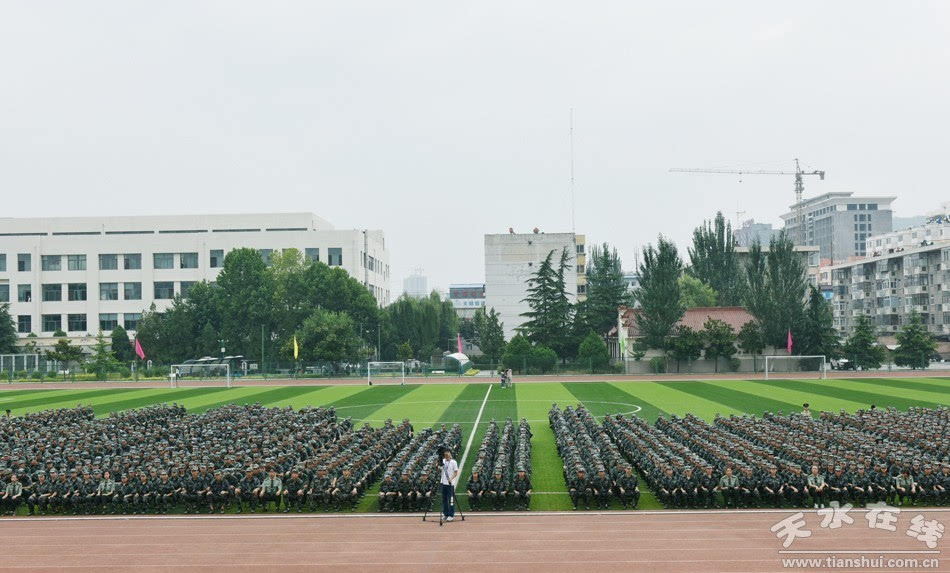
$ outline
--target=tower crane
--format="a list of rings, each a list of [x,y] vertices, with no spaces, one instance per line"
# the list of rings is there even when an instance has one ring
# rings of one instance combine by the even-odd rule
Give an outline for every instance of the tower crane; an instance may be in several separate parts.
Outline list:
[[[804,184],[803,180],[804,176],[818,176],[821,181],[825,179],[825,171],[818,170],[810,171],[803,171],[800,166],[799,160],[795,158],[795,171],[749,170],[721,169],[681,168],[671,168],[669,172],[685,173],[722,174],[753,175],[795,175],[796,217],[799,229],[799,244],[805,245],[805,233],[803,201]]]

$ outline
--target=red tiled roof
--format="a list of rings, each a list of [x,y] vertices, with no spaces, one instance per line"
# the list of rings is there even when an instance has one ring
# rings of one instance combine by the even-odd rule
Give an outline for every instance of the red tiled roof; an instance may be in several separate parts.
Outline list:
[[[683,317],[677,322],[677,326],[687,326],[696,331],[702,330],[706,321],[711,318],[721,320],[731,326],[736,333],[746,323],[755,319],[744,307],[697,307],[686,310]],[[628,337],[637,337],[641,336],[636,317],[643,309],[621,307],[622,313],[622,325],[627,328]]]

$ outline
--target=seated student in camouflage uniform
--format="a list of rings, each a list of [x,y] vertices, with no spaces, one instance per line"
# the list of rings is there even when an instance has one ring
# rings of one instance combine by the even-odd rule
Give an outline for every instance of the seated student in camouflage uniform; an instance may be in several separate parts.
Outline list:
[[[733,467],[727,467],[724,474],[720,480],[717,488],[721,493],[723,497],[724,507],[729,508],[730,504],[734,509],[738,507],[739,493],[739,480],[733,473]]]
[[[508,490],[508,486],[502,476],[502,468],[496,467],[494,475],[488,486],[488,494],[491,498],[492,502],[492,509],[495,511],[503,510],[507,499]]]
[[[257,499],[259,492],[257,482],[253,475],[254,469],[249,466],[245,471],[244,475],[236,485],[234,491],[234,497],[237,502],[237,508],[236,513],[243,513],[245,503],[251,512],[256,512]]]
[[[924,505],[935,505],[939,498],[939,493],[937,489],[937,483],[936,476],[933,474],[931,465],[928,464],[924,466],[923,472],[917,476],[917,492],[923,506]]]
[[[824,508],[825,497],[829,486],[825,481],[824,475],[820,473],[817,465],[813,465],[810,473],[807,479],[808,492],[811,497],[815,508]]]
[[[16,474],[10,475],[10,481],[6,486],[2,498],[3,511],[11,515],[15,515],[18,507],[23,501],[23,488]]]
[[[950,463],[944,462],[943,461],[941,473],[937,476],[937,488],[940,493],[940,504],[947,505],[950,501]]]
[[[473,469],[472,473],[468,481],[466,488],[468,493],[469,507],[473,510],[478,511],[480,503],[485,492],[485,486],[481,478],[477,469]]]
[[[591,486],[592,494],[597,504],[599,509],[609,509],[611,489],[611,484],[609,478],[607,478],[604,468],[599,467],[597,473],[591,481]]]
[[[884,464],[878,464],[877,471],[872,474],[869,498],[871,502],[881,502],[892,503],[893,481]]]
[[[807,505],[807,477],[803,474],[801,466],[793,465],[791,469],[791,473],[787,475],[785,482],[786,497],[794,507],[803,507]]]
[[[84,513],[91,514],[95,513],[97,508],[98,488],[98,483],[93,481],[89,472],[84,472],[80,488],[80,501],[78,505],[80,511]]]
[[[210,482],[207,495],[209,502],[210,513],[212,513],[217,509],[220,513],[224,513],[226,507],[230,502],[233,490],[229,482],[224,476],[221,470],[215,470],[214,475],[214,479]]]
[[[291,507],[296,508],[297,513],[301,513],[307,502],[307,485],[304,480],[300,477],[300,469],[294,468],[291,472],[290,476],[284,483],[285,513],[290,511]]]
[[[512,488],[514,496],[514,507],[515,511],[519,511],[522,507],[525,511],[529,510],[531,490],[532,488],[530,478],[527,477],[524,467],[519,466],[517,474],[513,481]]]
[[[698,499],[702,504],[704,508],[714,507],[718,506],[716,499],[716,488],[719,482],[719,478],[713,473],[714,468],[710,465],[704,467],[704,473],[698,478],[697,495]]]
[[[272,465],[268,473],[268,477],[264,479],[260,487],[258,496],[264,512],[267,512],[269,504],[272,500],[275,504],[275,511],[280,509],[281,499],[281,493],[283,489],[283,485],[281,479],[277,477],[275,467]]]
[[[895,479],[895,501],[898,506],[903,506],[905,501],[909,500],[913,506],[916,504],[917,491],[916,487],[916,483],[914,479],[910,474],[910,470],[904,468],[900,476]]]
[[[199,475],[197,467],[192,466],[190,470],[190,474],[183,479],[181,488],[182,492],[181,497],[185,505],[184,513],[199,513],[199,507],[202,503],[204,498],[202,492],[206,490],[207,486],[203,477]]]
[[[49,498],[53,491],[53,484],[46,480],[46,474],[41,472],[37,476],[37,481],[33,483],[32,491],[27,500],[29,511],[29,515],[35,515],[35,509],[39,506],[39,513],[44,516],[49,503]]]
[[[71,506],[72,484],[65,471],[59,475],[59,479],[55,481],[55,485],[54,494],[52,498],[51,508],[55,511],[57,510],[65,514]]]
[[[351,468],[347,467],[343,471],[343,475],[337,478],[333,492],[332,493],[335,507],[338,511],[345,505],[349,505],[352,512],[355,511],[359,497],[355,481],[352,476]]]
[[[135,492],[134,485],[130,483],[127,474],[122,474],[119,482],[115,484],[115,488],[112,502],[113,508],[112,512],[120,514],[128,513],[132,505]]]
[[[162,514],[167,514],[170,508],[174,507],[177,503],[177,496],[174,483],[170,481],[168,471],[161,470],[159,480],[153,483],[156,511]]]
[[[866,473],[864,465],[859,465],[856,472],[852,477],[850,481],[849,496],[852,501],[855,505],[864,505],[868,503],[868,498],[870,494],[871,479]]]
[[[154,495],[146,473],[140,471],[136,485],[136,492],[133,499],[135,509],[133,513],[138,514],[145,514],[154,504]]]
[[[114,513],[114,507],[113,502],[115,495],[115,482],[112,478],[111,472],[107,469],[103,474],[102,480],[99,482],[97,490],[97,502],[101,507],[104,514],[107,510]]]
[[[847,501],[848,484],[847,479],[843,472],[842,466],[835,466],[833,473],[827,478],[828,490],[828,495],[831,501],[835,501],[844,506]]]
[[[332,480],[327,474],[326,467],[320,467],[315,475],[311,479],[307,492],[309,509],[313,512],[318,506],[329,507],[332,502],[330,494],[332,491]]]
[[[657,482],[657,496],[660,502],[667,508],[676,507],[679,500],[677,494],[679,482],[675,476],[672,468],[667,467],[663,475]]]
[[[401,511],[410,511],[414,509],[416,500],[414,483],[409,478],[408,472],[404,470],[397,485],[397,505]]]
[[[381,512],[391,512],[395,511],[396,498],[397,494],[397,483],[392,480],[391,474],[385,474],[382,482],[379,488],[379,506]]]
[[[684,470],[684,475],[680,480],[679,486],[682,492],[684,506],[692,508],[698,507],[700,500],[700,493],[699,489],[700,485],[698,478],[694,476],[692,467],[687,466]]]
[[[626,510],[632,501],[633,508],[637,510],[640,497],[640,491],[638,485],[638,478],[633,472],[631,466],[625,466],[623,475],[617,478],[614,488],[617,496]]]
[[[751,467],[744,467],[743,472],[739,479],[740,489],[740,494],[743,500],[744,507],[758,507],[760,498],[759,483],[753,473]]]
[[[580,467],[576,469],[576,475],[572,477],[569,486],[569,492],[573,506],[573,510],[577,510],[580,502],[583,501],[586,510],[590,510],[590,500],[592,493],[590,482],[587,477],[585,469]]]

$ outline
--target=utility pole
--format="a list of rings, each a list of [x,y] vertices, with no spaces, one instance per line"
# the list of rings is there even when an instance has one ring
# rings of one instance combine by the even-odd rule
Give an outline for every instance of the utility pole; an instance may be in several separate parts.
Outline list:
[[[264,372],[264,336],[265,328],[263,323],[261,326],[261,362],[260,369],[263,376],[266,380],[266,375]]]

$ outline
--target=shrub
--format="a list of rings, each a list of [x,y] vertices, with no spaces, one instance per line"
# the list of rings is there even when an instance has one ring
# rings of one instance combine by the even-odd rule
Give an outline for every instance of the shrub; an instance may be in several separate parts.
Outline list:
[[[666,360],[662,357],[656,356],[650,359],[650,367],[653,372],[657,374],[664,373],[666,372]]]
[[[36,370],[31,373],[30,377],[35,380],[42,380],[43,378],[43,373],[38,370]]]

